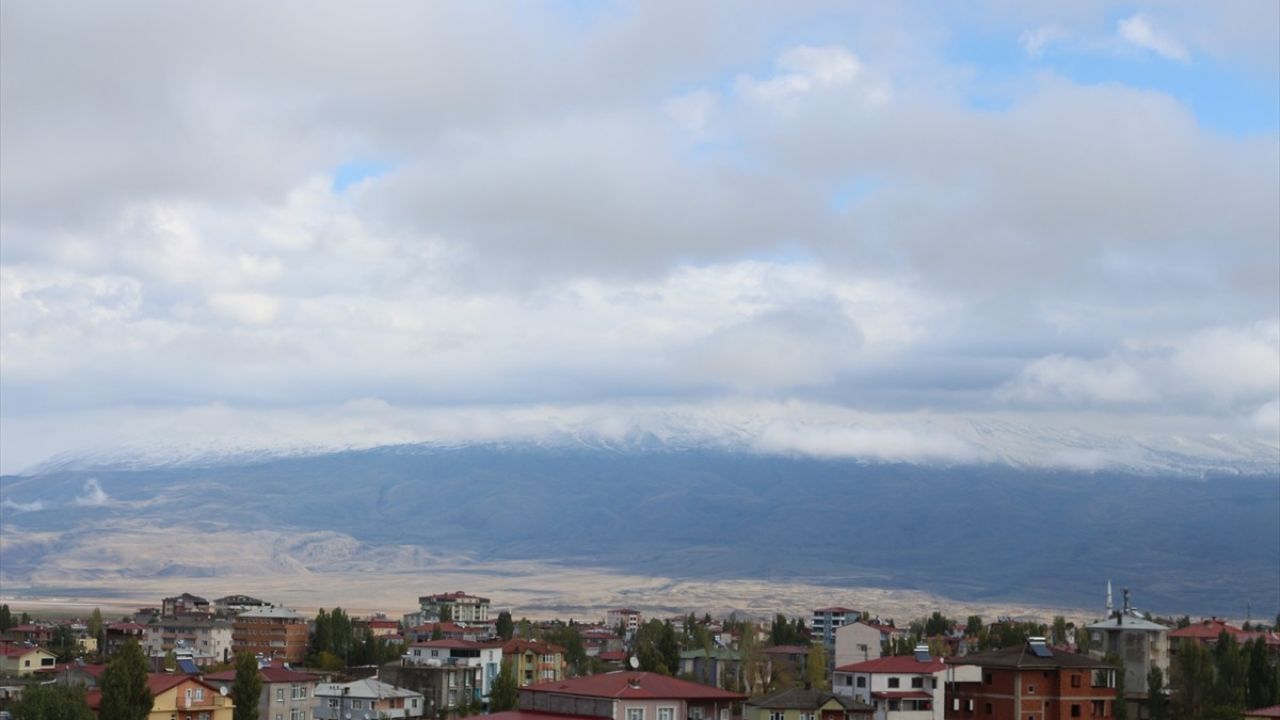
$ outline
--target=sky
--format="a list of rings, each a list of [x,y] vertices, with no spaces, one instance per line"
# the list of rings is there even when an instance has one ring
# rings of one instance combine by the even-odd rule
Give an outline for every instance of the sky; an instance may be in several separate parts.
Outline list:
[[[1048,465],[1108,467],[1139,448],[1209,448],[1280,462],[1280,4],[1271,2],[811,3],[771,2],[271,3],[45,2],[14,0],[0,4],[0,471],[17,472],[55,456],[119,451],[350,447],[394,442],[536,440],[572,435],[730,438],[755,450],[927,462],[997,461],[1023,437],[1074,438]]]

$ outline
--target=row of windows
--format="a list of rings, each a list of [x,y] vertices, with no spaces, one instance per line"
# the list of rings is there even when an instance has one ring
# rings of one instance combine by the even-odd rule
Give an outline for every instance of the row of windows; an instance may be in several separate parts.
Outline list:
[[[676,707],[661,707],[657,709],[657,720],[674,720]],[[644,708],[627,708],[626,720],[645,720],[645,712]]]

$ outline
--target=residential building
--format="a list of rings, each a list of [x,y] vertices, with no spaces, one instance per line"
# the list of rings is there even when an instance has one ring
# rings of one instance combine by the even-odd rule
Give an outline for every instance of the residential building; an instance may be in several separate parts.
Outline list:
[[[476,675],[468,686],[476,689],[476,695],[470,699],[486,703],[491,688],[501,669],[504,647],[501,642],[486,643],[462,640],[436,640],[412,644],[403,658],[407,663],[437,667],[446,667],[474,669]]]
[[[874,707],[874,720],[942,720],[945,697],[946,681],[959,679],[976,680],[980,678],[973,666],[963,666],[963,678],[948,677],[948,666],[940,659],[930,656],[927,646],[920,645],[911,656],[888,656],[837,667],[833,673],[833,691],[840,695],[851,696]]]
[[[835,631],[834,663],[836,667],[857,662],[861,662],[878,658],[885,654],[891,641],[900,634],[898,629],[891,626],[859,620],[839,627]]]
[[[1111,652],[1123,660],[1125,672],[1126,701],[1129,711],[1128,717],[1139,718],[1143,712],[1148,695],[1147,678],[1152,667],[1158,667],[1168,684],[1170,659],[1169,627],[1146,620],[1139,616],[1119,612],[1115,617],[1088,625],[1086,629],[1090,636],[1090,654],[1098,660]]]
[[[315,707],[316,688],[320,678],[314,674],[300,672],[278,665],[272,665],[259,669],[259,676],[262,683],[262,689],[259,701],[259,720],[311,720],[311,711]],[[208,675],[203,678],[211,684],[230,690],[235,680],[235,670],[230,670]]]
[[[1055,652],[1040,637],[1025,644],[988,652],[972,654],[955,661],[979,668],[980,679],[976,681],[955,682],[945,709],[945,720],[1069,720],[1073,718],[1104,720],[1114,717],[1115,688],[1118,671],[1100,660],[1083,655]]]
[[[388,718],[393,719],[422,717],[425,712],[425,702],[422,694],[384,682],[375,677],[347,683],[321,683],[316,686],[315,693],[317,702],[313,707],[313,720],[345,720],[349,718]]]
[[[1207,646],[1215,646],[1220,635],[1224,632],[1234,637],[1239,643],[1252,638],[1251,634],[1218,618],[1210,618],[1170,632],[1168,636],[1171,644],[1170,650],[1175,655],[1179,647],[1186,643],[1192,642]]]
[[[556,645],[540,641],[515,638],[502,645],[502,656],[504,660],[509,659],[513,664],[513,670],[519,686],[526,686],[537,683],[564,679],[566,667],[565,649]]]
[[[135,641],[141,646],[145,644],[145,637],[146,625],[133,622],[118,622],[107,624],[104,630],[105,646],[104,651],[107,656],[114,655],[126,642]]]
[[[246,611],[271,607],[271,603],[266,601],[242,594],[236,594],[218,598],[213,601],[214,612],[223,616],[233,616]]]
[[[412,647],[399,664],[384,665],[379,670],[379,678],[400,687],[422,694],[426,714],[431,715],[454,710],[463,705],[475,706],[483,704],[481,697],[483,671],[479,662],[464,662],[449,664],[438,658],[439,662],[413,662]],[[423,652],[430,653],[429,649],[422,648]]]
[[[308,623],[304,617],[292,610],[286,608],[271,607],[246,611],[236,616],[232,624],[232,648],[234,653],[249,653],[290,663],[298,663],[304,659],[308,641]]]
[[[171,618],[177,618],[194,615],[207,617],[212,614],[209,601],[207,599],[184,592],[180,595],[162,599],[161,617],[166,619]]]
[[[719,647],[709,649],[701,649],[685,651],[680,653],[680,675],[700,683],[721,688],[743,688],[741,656],[737,650]]]
[[[410,627],[405,633],[405,640],[410,643],[429,641],[439,634],[438,639],[453,639],[477,642],[489,639],[491,635],[490,629],[487,625],[465,626],[452,622],[430,622]]]
[[[650,672],[618,671],[529,686],[520,690],[518,709],[523,713],[536,712],[624,720],[730,720],[733,704],[747,699],[745,695]]]
[[[606,626],[615,630],[621,628],[625,638],[629,640],[635,633],[643,622],[643,616],[639,611],[627,608],[611,609],[606,614]]]
[[[748,701],[743,707],[743,720],[872,720],[873,707],[851,696],[835,694],[827,691],[796,688],[782,691]]]
[[[584,628],[581,633],[585,654],[591,657],[595,657],[605,652],[620,651],[624,648],[624,640],[614,632],[614,628],[597,626]]]
[[[779,645],[765,648],[763,653],[769,664],[769,672],[774,677],[788,677],[792,680],[798,680],[805,676],[807,660],[810,650],[810,646],[790,645]]]
[[[233,658],[232,643],[232,622],[224,620],[200,619],[189,616],[166,618],[145,626],[143,644],[146,654],[152,657],[162,657],[171,651],[189,651],[195,664],[200,667],[228,662]]]
[[[490,599],[471,595],[461,591],[422,596],[419,599],[422,616],[420,622],[435,622],[446,619],[459,623],[483,623],[489,620]]]
[[[374,637],[383,638],[396,637],[400,635],[400,625],[399,621],[387,618],[384,613],[367,618],[357,618],[352,621],[353,626],[359,630],[368,629]]]
[[[153,704],[147,720],[173,720],[178,717],[184,720],[233,720],[234,705],[231,697],[222,695],[219,688],[201,679],[186,675],[155,674],[148,674],[148,688],[153,698]],[[90,709],[96,714],[100,714],[101,692],[98,688],[87,691],[87,698]]]
[[[25,677],[44,670],[52,670],[56,665],[57,659],[56,655],[38,646],[19,643],[0,642],[0,674],[7,676]]]
[[[822,642],[829,652],[833,650],[835,645],[836,630],[840,627],[857,621],[861,616],[860,611],[842,607],[828,607],[814,610],[811,621],[810,630],[814,639]]]

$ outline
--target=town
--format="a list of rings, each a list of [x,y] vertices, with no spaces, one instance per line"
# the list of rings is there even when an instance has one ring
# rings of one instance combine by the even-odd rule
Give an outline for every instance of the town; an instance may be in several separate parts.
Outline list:
[[[482,714],[500,720],[1056,720],[1072,718],[1143,720],[1280,717],[1280,621],[1231,623],[1221,618],[1157,617],[1133,609],[1128,588],[1115,603],[1108,582],[1105,605],[1089,620],[949,617],[940,610],[921,618],[879,618],[865,608],[821,607],[806,616],[765,618],[701,615],[649,616],[638,610],[618,607],[592,619],[527,619],[462,590],[422,595],[416,611],[397,618],[382,613],[356,618],[337,607],[309,616],[259,598],[235,594],[211,600],[184,592],[124,617],[38,618],[0,606],[0,717],[126,720],[343,720],[350,718],[431,718],[449,720]]]

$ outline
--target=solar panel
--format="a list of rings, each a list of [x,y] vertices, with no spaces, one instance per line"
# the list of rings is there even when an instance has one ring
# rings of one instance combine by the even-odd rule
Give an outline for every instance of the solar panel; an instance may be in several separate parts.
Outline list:
[[[1052,657],[1053,655],[1052,650],[1047,645],[1040,643],[1032,643],[1030,646],[1034,654],[1038,657]]]
[[[927,649],[924,650],[918,649],[914,651],[915,658],[918,662],[927,663],[931,662],[932,659],[930,654]]]
[[[188,658],[181,658],[177,660],[178,667],[183,674],[193,675],[201,673],[193,660]]]

